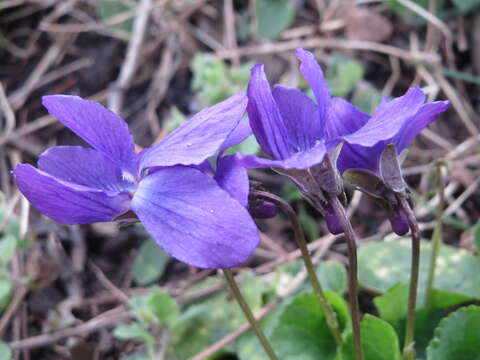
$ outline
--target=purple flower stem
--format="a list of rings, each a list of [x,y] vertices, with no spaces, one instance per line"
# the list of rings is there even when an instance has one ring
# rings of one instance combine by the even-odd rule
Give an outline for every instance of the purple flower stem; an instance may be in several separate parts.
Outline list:
[[[439,202],[438,209],[436,214],[435,225],[431,240],[432,252],[430,261],[428,278],[427,282],[426,293],[426,305],[430,307],[432,304],[432,291],[434,283],[436,265],[439,252],[442,242],[442,216],[443,218],[445,204],[444,181],[442,174],[442,166],[447,165],[439,160],[436,165],[438,185]]]
[[[328,199],[343,228],[345,237],[347,242],[349,263],[348,281],[350,310],[352,321],[352,326],[355,354],[356,360],[363,360],[364,358],[361,340],[360,325],[360,312],[358,298],[358,272],[357,255],[356,236],[343,206],[337,196],[333,194],[328,194]]]
[[[303,258],[310,282],[316,296],[325,315],[327,324],[330,329],[338,347],[342,346],[342,338],[336,314],[333,310],[331,305],[328,301],[316,274],[310,255],[303,231],[295,212],[289,204],[279,197],[271,193],[260,191],[256,191],[251,195],[257,198],[274,204],[286,214],[290,221],[294,232],[294,236]]]
[[[420,253],[420,233],[417,221],[408,201],[405,196],[399,194],[397,197],[403,210],[407,216],[411,233],[412,243],[412,250],[411,267],[410,282],[407,313],[403,356],[404,360],[414,360],[415,356],[414,343],[415,317],[415,312],[419,275]]]
[[[269,358],[272,360],[278,360],[270,344],[251,311],[249,306],[242,295],[231,270],[223,269],[223,271],[231,292],[240,306],[250,325],[260,342]]]

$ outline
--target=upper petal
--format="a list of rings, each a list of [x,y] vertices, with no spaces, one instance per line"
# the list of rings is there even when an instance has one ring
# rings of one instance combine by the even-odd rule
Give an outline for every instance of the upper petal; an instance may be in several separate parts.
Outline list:
[[[193,168],[185,167],[168,167],[148,176],[142,180],[132,202],[132,208],[154,239],[163,249],[174,257],[192,266],[203,268],[228,268],[236,266],[247,260],[259,243],[258,231],[247,210],[217,185],[214,179]]]
[[[226,191],[245,208],[248,208],[249,181],[246,168],[240,165],[235,159],[235,155],[227,155],[219,158],[217,162],[217,166],[214,178],[220,187]]]
[[[374,146],[365,146],[354,144],[345,143],[343,147],[337,162],[338,169],[343,173],[345,170],[354,168],[361,169],[366,169],[375,173],[379,172],[379,161],[382,153],[385,146],[392,142],[396,145],[397,152],[399,153],[405,149],[422,130],[438,116],[438,114],[444,111],[448,108],[449,101],[440,101],[429,103],[414,107],[417,111],[412,114],[406,114],[402,125],[395,135],[385,140],[378,141]],[[387,108],[389,103],[385,103],[379,107]]]
[[[251,128],[258,142],[265,153],[277,159],[284,159],[296,151],[292,145],[292,140],[289,133],[286,128],[278,107],[272,95],[271,89],[263,69],[263,65],[257,64],[251,69],[251,77],[248,86],[248,104],[247,109]]]
[[[50,95],[42,97],[42,103],[47,109],[49,113],[55,117],[93,147],[101,152],[123,170],[135,176],[137,171],[135,149],[134,141],[126,123],[123,119],[108,109],[96,102],[83,99],[77,96],[59,95]]]
[[[332,98],[325,125],[326,137],[330,139],[353,133],[365,125],[365,124],[371,116],[360,110],[352,104],[342,98]]]
[[[405,122],[417,113],[425,100],[425,95],[419,87],[409,88],[406,94],[391,101],[386,103],[382,103],[376,110],[368,122],[356,132],[347,135],[342,138],[350,144],[356,144],[366,146],[372,146],[382,140],[390,139],[397,135],[402,128]]]
[[[247,99],[244,93],[239,93],[211,107],[204,109],[198,113],[189,120],[185,122],[167,136],[158,144],[146,150],[142,155],[140,162],[140,169],[155,166],[190,165],[199,164],[211,156],[218,152],[221,146],[243,117],[246,107]]]
[[[302,48],[295,49],[295,55],[300,62],[300,71],[310,86],[316,98],[320,111],[319,116],[323,119],[325,118],[330,102],[330,92],[322,70],[312,53]]]
[[[79,146],[60,146],[50,148],[41,154],[37,163],[39,169],[59,179],[72,183],[102,190],[120,191],[134,188],[134,184],[125,180],[122,175],[122,170],[108,158],[100,152],[90,148],[86,148]]]
[[[317,141],[323,138],[324,134],[324,123],[325,119],[321,119],[319,113],[319,107],[304,93],[298,89],[282,85],[275,85],[272,92],[274,98],[280,111],[284,123],[292,143],[296,147],[296,151],[301,151],[309,149],[314,146]]]
[[[239,144],[245,140],[252,135],[252,131],[248,120],[244,120],[239,123],[226,139],[221,146],[219,150],[219,155],[229,148]]]
[[[37,210],[56,221],[65,224],[80,224],[111,221],[116,217],[124,213],[129,210],[130,199],[128,193],[123,193],[94,189],[81,185],[73,184],[54,177],[27,164],[18,164],[14,171],[17,185],[21,192],[32,204]]]
[[[408,146],[419,133],[427,126],[436,119],[437,116],[448,109],[449,101],[438,101],[435,102],[424,104],[415,115],[406,121],[402,129],[394,139],[394,142],[399,153]]]
[[[285,169],[306,169],[322,162],[327,152],[327,150],[324,142],[320,141],[311,149],[296,153],[284,160],[273,160],[265,158],[261,158],[253,155],[245,155],[237,153],[236,155],[238,163],[247,168],[260,168],[277,167]]]

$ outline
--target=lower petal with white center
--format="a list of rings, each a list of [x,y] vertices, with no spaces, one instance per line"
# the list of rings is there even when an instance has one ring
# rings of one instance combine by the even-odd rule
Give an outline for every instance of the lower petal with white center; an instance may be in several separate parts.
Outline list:
[[[27,164],[18,164],[14,171],[17,185],[21,192],[32,204],[37,210],[54,220],[60,223],[67,224],[83,224],[97,222],[107,222],[111,221],[116,217],[128,211],[130,203],[130,195],[125,192],[111,191],[96,189],[81,185],[68,182],[55,177],[41,170],[35,168]]]

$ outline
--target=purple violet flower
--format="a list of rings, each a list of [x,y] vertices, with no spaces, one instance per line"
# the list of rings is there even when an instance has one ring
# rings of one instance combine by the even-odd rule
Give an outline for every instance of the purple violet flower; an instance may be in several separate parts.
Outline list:
[[[117,220],[140,220],[158,244],[174,257],[190,265],[202,268],[229,268],[240,264],[248,258],[259,243],[258,230],[244,206],[219,186],[217,182],[197,168],[208,158],[216,154],[240,121],[245,111],[246,95],[239,93],[216,105],[203,110],[187,121],[156,145],[136,155],[134,141],[124,120],[98,103],[74,96],[56,95],[43,97],[43,103],[50,113],[93,147],[87,148],[76,146],[59,146],[48,149],[40,157],[36,168],[26,164],[19,164],[14,171],[18,187],[35,208],[55,221],[65,224],[79,224]]]
[[[271,89],[261,64],[253,67],[248,88],[248,104],[247,109],[252,130],[263,151],[269,158],[238,154],[237,161],[245,167],[271,167],[290,177],[305,196],[325,217],[329,229],[333,234],[342,232],[339,222],[326,198],[324,192],[339,195],[343,193],[341,180],[331,159],[335,157],[335,149],[339,143],[345,142],[344,148],[350,146],[372,147],[378,144],[385,144],[395,140],[407,145],[419,131],[425,127],[437,114],[445,109],[447,105],[444,101],[422,106],[425,98],[418,95],[419,88],[412,89],[408,96],[385,103],[370,117],[342,98],[332,98],[322,71],[313,54],[300,48],[294,52],[300,63],[300,71],[309,84],[315,96],[316,102],[298,89],[278,84]],[[355,155],[347,166],[353,165],[353,160],[360,161]],[[349,150],[342,149],[341,154]]]
[[[396,198],[396,193],[405,196],[406,189],[401,172],[399,156],[422,130],[437,118],[440,113],[448,109],[449,101],[439,101],[426,103],[426,96],[419,87],[410,88],[405,95],[387,102],[385,97],[374,112],[372,116],[362,113],[358,115],[357,127],[350,130],[367,129],[376,130],[368,124],[375,118],[384,118],[393,123],[402,123],[395,135],[376,143],[359,142],[355,132],[351,134],[339,133],[346,141],[337,160],[337,166],[345,179],[364,192],[378,199],[385,207],[394,232],[400,235],[406,234],[409,229],[408,220]]]

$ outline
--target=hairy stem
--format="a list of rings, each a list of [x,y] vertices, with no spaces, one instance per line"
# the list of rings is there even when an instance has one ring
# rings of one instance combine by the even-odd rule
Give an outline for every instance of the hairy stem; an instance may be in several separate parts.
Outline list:
[[[407,313],[403,356],[404,360],[415,360],[414,340],[415,320],[415,313],[417,293],[419,273],[420,257],[420,233],[415,216],[406,198],[402,195],[398,195],[397,198],[399,200],[404,212],[407,216],[411,233],[412,243],[411,271]]]
[[[302,255],[311,285],[325,315],[327,324],[329,327],[339,348],[342,344],[342,339],[337,317],[326,297],[315,271],[307,245],[303,231],[295,212],[289,204],[279,197],[270,193],[259,191],[257,191],[253,194],[258,198],[274,204],[284,212],[291,222],[294,233],[295,239]]]
[[[435,276],[435,272],[437,260],[439,252],[442,242],[442,219],[444,211],[445,198],[444,191],[444,185],[442,175],[442,163],[436,163],[437,169],[438,190],[439,198],[439,203],[435,221],[435,226],[432,237],[431,243],[432,249],[429,267],[428,277],[426,291],[426,304],[429,308],[432,304],[432,292]]]
[[[278,360],[269,342],[264,334],[246,302],[241,293],[239,288],[236,283],[233,273],[229,269],[224,269],[223,271],[228,284],[231,291],[233,295],[237,301],[245,315],[250,325],[264,349],[266,353],[271,360]]]
[[[328,198],[333,209],[339,220],[344,231],[344,235],[347,241],[349,264],[349,274],[348,278],[349,296],[350,309],[351,315],[355,354],[357,360],[364,360],[360,329],[360,312],[358,298],[358,272],[357,255],[356,236],[342,204],[336,195],[330,194]]]

